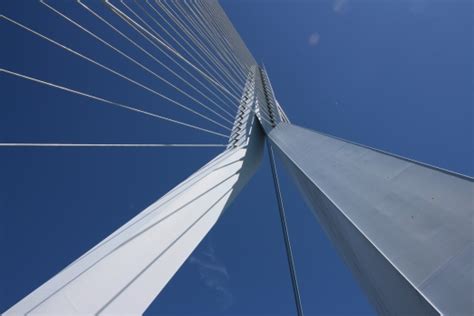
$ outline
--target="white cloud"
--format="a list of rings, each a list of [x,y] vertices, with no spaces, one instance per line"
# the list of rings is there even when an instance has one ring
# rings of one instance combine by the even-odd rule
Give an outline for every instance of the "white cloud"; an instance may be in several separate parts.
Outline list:
[[[206,287],[215,292],[217,301],[222,311],[224,311],[232,305],[234,301],[233,295],[228,285],[230,278],[230,276],[224,264],[220,262],[211,243],[208,242],[207,249],[197,254],[195,254],[189,258],[190,262],[196,265],[201,279]]]
[[[310,35],[308,39],[308,44],[311,46],[316,46],[318,45],[320,41],[320,37],[319,33],[315,32],[311,34]]]
[[[337,13],[338,14],[343,14],[346,12],[347,12],[349,4],[349,0],[334,0],[333,3],[333,11]]]

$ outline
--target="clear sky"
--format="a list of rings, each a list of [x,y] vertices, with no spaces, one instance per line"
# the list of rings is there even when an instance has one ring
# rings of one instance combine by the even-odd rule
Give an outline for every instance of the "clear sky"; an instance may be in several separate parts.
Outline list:
[[[265,64],[278,99],[293,123],[468,175],[474,175],[473,122],[473,5],[471,0],[317,0],[311,1],[223,0],[222,5],[257,60]],[[4,311],[173,187],[219,152],[220,148],[70,149],[40,149],[0,148],[0,248],[3,254],[0,266],[0,311]],[[265,156],[260,170],[148,310],[148,314],[185,315],[294,315],[294,305],[268,160]],[[0,142],[225,143],[225,139],[176,126],[153,118],[129,112],[0,74]],[[373,315],[374,311],[299,195],[290,178],[279,168],[304,309],[307,315]],[[0,68],[6,68],[139,106],[144,109],[172,116],[211,128],[209,124],[118,78],[6,22],[0,20]],[[156,79],[146,74],[36,2],[15,0],[0,2],[0,12],[99,60],[125,71],[135,78],[171,95]],[[50,1],[118,45],[124,43],[71,1]],[[88,1],[99,10],[100,1]],[[142,57],[147,66],[153,62]]]

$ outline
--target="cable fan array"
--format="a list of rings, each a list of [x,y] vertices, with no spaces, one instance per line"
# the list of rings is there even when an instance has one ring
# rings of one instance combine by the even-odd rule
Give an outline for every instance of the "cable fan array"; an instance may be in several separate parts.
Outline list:
[[[60,19],[65,27],[91,39],[94,49],[75,48],[74,38],[68,41],[48,34],[47,30],[42,30],[12,16],[0,15],[0,20],[48,45],[96,68],[96,71],[127,84],[130,88],[157,99],[153,109],[137,102],[122,101],[116,97],[93,92],[11,68],[0,68],[0,73],[88,99],[92,102],[112,106],[217,137],[228,139],[232,129],[243,90],[249,73],[256,62],[218,2],[214,0],[150,0],[140,1],[106,0],[101,2],[79,0],[72,2],[40,0],[39,4],[45,9],[45,19]],[[26,143],[0,143],[0,146],[104,146],[136,147],[137,144],[98,144]],[[173,146],[188,147],[227,146],[224,144],[138,144],[144,147]],[[97,55],[95,48],[104,50],[120,60],[120,67],[107,60],[103,61]],[[167,107],[177,107],[183,115],[163,113]],[[182,117],[193,118],[187,120]]]

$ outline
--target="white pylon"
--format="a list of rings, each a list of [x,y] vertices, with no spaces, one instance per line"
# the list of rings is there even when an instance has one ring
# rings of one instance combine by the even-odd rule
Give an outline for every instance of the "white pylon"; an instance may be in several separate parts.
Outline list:
[[[244,92],[228,148],[184,181],[93,248],[5,312],[5,315],[46,314],[51,315],[90,314],[133,315],[142,314],[177,271],[214,225],[224,210],[247,182],[257,169],[261,160],[265,135],[254,113],[253,92]],[[254,69],[249,76],[248,82],[253,80]],[[246,88],[253,89],[253,84],[249,83]]]
[[[265,133],[299,187],[323,228],[355,275],[378,312],[382,314],[430,314],[469,315],[473,313],[472,296],[474,288],[473,203],[474,181],[468,177],[301,128],[288,123],[287,117],[276,100],[265,70],[253,68],[249,75],[227,150],[218,156],[178,186],[32,293],[8,310],[5,314],[138,314],[143,312],[164,287],[216,222],[224,210],[256,170],[261,159]]]

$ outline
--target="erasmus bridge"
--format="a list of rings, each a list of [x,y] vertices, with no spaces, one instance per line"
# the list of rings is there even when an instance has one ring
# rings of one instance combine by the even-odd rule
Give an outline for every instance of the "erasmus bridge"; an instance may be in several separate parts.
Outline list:
[[[258,169],[265,149],[269,154],[297,313],[302,316],[304,304],[301,300],[274,156],[280,159],[323,229],[379,314],[412,315],[473,315],[474,258],[473,225],[473,178],[297,126],[285,113],[285,105],[279,103],[266,68],[256,61],[218,2],[214,0],[74,1],[68,2],[41,0],[42,16],[46,19],[55,18],[91,39],[96,46],[121,59],[125,67],[118,67],[96,56],[94,51],[80,50],[60,39],[18,17],[0,14],[2,25],[30,35],[34,38],[137,89],[152,95],[165,106],[179,108],[181,116],[160,112],[160,107],[147,108],[138,101],[115,98],[86,90],[2,63],[1,75],[28,82],[44,89],[73,95],[95,105],[140,116],[147,116],[178,128],[204,134],[220,141],[213,143],[123,143],[0,143],[1,147],[115,147],[126,148],[149,147],[222,147],[222,152],[135,216],[87,252],[78,254],[76,259],[50,279],[5,311],[4,315],[142,314],[161,292]],[[152,85],[126,71],[135,67],[159,84]]]

